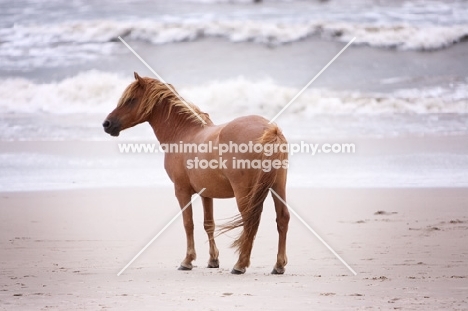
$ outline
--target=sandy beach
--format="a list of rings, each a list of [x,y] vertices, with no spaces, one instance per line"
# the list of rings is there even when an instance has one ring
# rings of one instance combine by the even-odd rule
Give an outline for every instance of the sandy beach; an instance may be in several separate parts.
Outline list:
[[[170,188],[133,188],[30,192],[5,192],[0,195],[0,240],[2,252],[0,263],[0,309],[5,310],[78,310],[82,309],[147,310],[220,310],[231,309],[282,310],[287,309],[306,310],[387,310],[391,309],[464,310],[468,307],[467,257],[468,217],[466,213],[468,194],[467,189],[289,189],[288,202],[324,240],[328,242],[358,274],[354,276],[292,215],[288,240],[289,263],[285,275],[276,276],[269,273],[275,261],[277,238],[274,210],[271,198],[267,199],[252,256],[252,264],[245,275],[237,276],[229,273],[237,257],[229,246],[234,233],[217,238],[220,255],[220,269],[206,269],[208,254],[207,238],[203,230],[201,203],[196,201],[194,208],[196,245],[198,258],[192,271],[183,272],[176,269],[184,255],[185,244],[181,218],[174,222],[120,277],[116,275],[128,262],[179,210]],[[215,216],[219,223],[236,213],[234,200],[215,200]]]

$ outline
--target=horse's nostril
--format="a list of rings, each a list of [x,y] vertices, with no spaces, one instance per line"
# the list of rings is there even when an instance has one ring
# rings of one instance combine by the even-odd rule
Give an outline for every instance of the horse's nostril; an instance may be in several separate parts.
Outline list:
[[[104,128],[109,128],[111,126],[111,122],[109,120],[105,120],[102,125],[103,125]]]

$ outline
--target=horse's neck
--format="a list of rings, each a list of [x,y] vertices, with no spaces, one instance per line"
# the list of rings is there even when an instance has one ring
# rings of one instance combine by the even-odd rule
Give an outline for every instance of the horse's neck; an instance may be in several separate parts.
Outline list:
[[[178,108],[173,108],[168,116],[168,109],[162,109],[162,111],[155,111],[148,120],[157,138],[160,143],[177,143],[180,141],[185,141],[187,137],[192,135],[202,129],[200,125],[195,122],[190,121],[186,115],[179,114]]]

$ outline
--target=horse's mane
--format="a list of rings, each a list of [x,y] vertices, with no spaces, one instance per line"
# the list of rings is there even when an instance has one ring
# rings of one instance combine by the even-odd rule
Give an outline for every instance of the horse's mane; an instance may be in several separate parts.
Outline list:
[[[208,114],[200,110],[200,108],[193,103],[183,100],[172,85],[163,83],[155,79],[149,78],[140,78],[129,85],[122,95],[121,99],[119,101],[118,106],[121,106],[134,98],[137,94],[141,96],[139,107],[139,112],[142,116],[147,117],[151,114],[154,108],[158,105],[167,105],[163,110],[167,110],[167,118],[169,118],[173,110],[175,112],[180,116],[184,117],[186,121],[198,124],[202,126],[212,123]]]

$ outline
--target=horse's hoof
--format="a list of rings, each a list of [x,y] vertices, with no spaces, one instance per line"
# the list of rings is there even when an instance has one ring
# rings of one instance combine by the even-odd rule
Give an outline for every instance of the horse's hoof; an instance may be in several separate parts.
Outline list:
[[[234,268],[231,270],[231,274],[239,275],[244,274],[246,270],[245,271],[245,267],[243,270],[238,270]]]
[[[219,268],[219,260],[215,259],[217,260],[211,260],[208,262],[208,266],[206,267],[211,268]]]
[[[274,267],[271,273],[271,274],[278,275],[284,274],[285,270],[284,268],[278,268]]]
[[[178,269],[178,270],[183,271],[188,271],[192,270],[192,267],[185,267],[187,266],[180,265]]]

